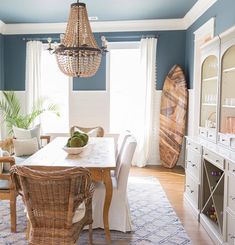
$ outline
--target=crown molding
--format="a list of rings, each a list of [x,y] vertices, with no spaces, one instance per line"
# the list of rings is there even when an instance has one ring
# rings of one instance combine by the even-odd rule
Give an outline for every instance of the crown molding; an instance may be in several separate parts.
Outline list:
[[[6,24],[6,27],[3,33],[3,34],[7,35],[22,34],[30,34],[57,33],[64,33],[66,28],[66,23],[38,23],[34,24],[28,23],[30,24]]]
[[[218,0],[198,0],[196,3],[183,18],[175,19],[165,19],[145,20],[123,21],[91,21],[91,27],[93,32],[119,32],[142,31],[156,31],[179,30],[186,30],[204,13]],[[40,23],[32,24],[34,23],[24,24],[6,24],[0,20],[0,33],[8,35],[21,34],[37,34],[60,33],[64,33],[66,28],[66,23]]]
[[[139,31],[143,31],[166,30],[181,30],[184,25],[183,19],[160,19],[158,20],[147,20],[125,21],[113,21],[95,22],[91,22],[91,27],[93,32],[116,32]],[[18,34],[33,34],[60,33],[64,33],[66,28],[66,23],[39,23],[35,24],[7,24],[3,34],[9,35]]]
[[[182,30],[183,25],[184,23],[182,19],[157,19],[155,20],[145,20],[125,21],[118,21],[98,22],[93,22],[92,21],[91,26],[94,32],[116,32],[135,31],[151,31],[160,30],[158,31],[165,30]]]
[[[188,12],[183,18],[185,23],[185,29],[187,29],[201,16],[216,2],[218,1],[216,0],[198,0],[195,4]]]

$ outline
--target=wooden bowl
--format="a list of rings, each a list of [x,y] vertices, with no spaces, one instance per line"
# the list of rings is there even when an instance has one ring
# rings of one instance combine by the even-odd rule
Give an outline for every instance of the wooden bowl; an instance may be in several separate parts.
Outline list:
[[[69,154],[70,154],[74,155],[79,154],[85,150],[87,148],[88,144],[84,145],[86,146],[80,147],[69,147],[65,146],[64,145],[63,150]]]

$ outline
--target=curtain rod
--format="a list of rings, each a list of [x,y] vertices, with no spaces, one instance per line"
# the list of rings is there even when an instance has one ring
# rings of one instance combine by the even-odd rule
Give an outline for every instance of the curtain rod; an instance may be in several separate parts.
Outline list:
[[[135,35],[119,36],[112,36],[106,35],[104,36],[108,39],[128,39],[132,38],[134,39],[141,38],[139,39],[144,38],[158,38],[161,36],[159,35]]]
[[[47,36],[49,37],[23,37],[22,40],[27,41],[48,41],[48,38],[51,38],[53,42],[54,41],[60,41],[60,37],[53,37]]]

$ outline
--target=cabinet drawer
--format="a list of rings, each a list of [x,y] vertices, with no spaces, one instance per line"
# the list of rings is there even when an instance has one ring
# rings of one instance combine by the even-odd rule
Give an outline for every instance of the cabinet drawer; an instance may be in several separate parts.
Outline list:
[[[202,137],[207,138],[208,136],[208,132],[206,128],[199,128],[199,135]]]
[[[235,175],[234,175],[229,172],[227,178],[227,204],[228,208],[230,208],[235,214]]]
[[[224,158],[209,150],[205,148],[204,147],[203,157],[212,163],[216,166],[220,168],[220,169],[224,169]]]
[[[191,148],[192,149],[200,154],[201,154],[202,148],[202,146],[191,140],[187,139],[187,148]]]
[[[199,188],[199,184],[193,180],[193,179],[188,172],[187,170],[186,172],[185,189],[185,191],[189,199],[191,200],[195,207],[196,208],[198,209],[199,205],[198,206]]]
[[[215,129],[208,129],[208,134],[207,135],[208,139],[215,142],[216,140],[216,134],[217,136]]]
[[[228,169],[231,174],[234,174],[235,177],[235,163],[228,161]]]
[[[201,163],[201,155],[197,152],[190,148],[187,149],[187,154],[186,163],[187,171],[190,172],[193,176],[199,180],[199,176]]]
[[[226,146],[230,146],[230,137],[227,136],[229,135],[226,135],[219,133],[219,135],[218,139],[219,143],[225,145]]]
[[[226,231],[227,229],[226,236],[227,244],[230,245],[234,245],[235,243],[235,228],[234,230],[235,224],[235,217],[234,217],[231,215],[227,213],[227,227]]]

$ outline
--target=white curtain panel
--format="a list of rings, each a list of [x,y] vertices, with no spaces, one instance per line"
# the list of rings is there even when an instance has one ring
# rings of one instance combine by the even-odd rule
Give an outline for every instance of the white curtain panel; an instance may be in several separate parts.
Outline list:
[[[153,126],[154,104],[154,100],[156,81],[156,62],[157,42],[157,38],[145,38],[141,40],[140,47],[141,51],[142,83],[142,94],[139,99],[140,99],[143,106],[143,110],[141,111],[142,115],[137,116],[141,121],[139,130],[134,133],[137,139],[137,147],[136,152],[134,158],[133,164],[139,167],[144,167],[148,162],[150,158],[150,153],[151,145],[154,139],[153,138]]]
[[[40,98],[41,94],[41,87],[40,89],[41,83],[41,57],[43,49],[43,45],[42,42],[38,41],[29,41],[27,42],[26,51],[26,102],[27,100],[26,109],[27,113],[29,113],[37,100]]]

